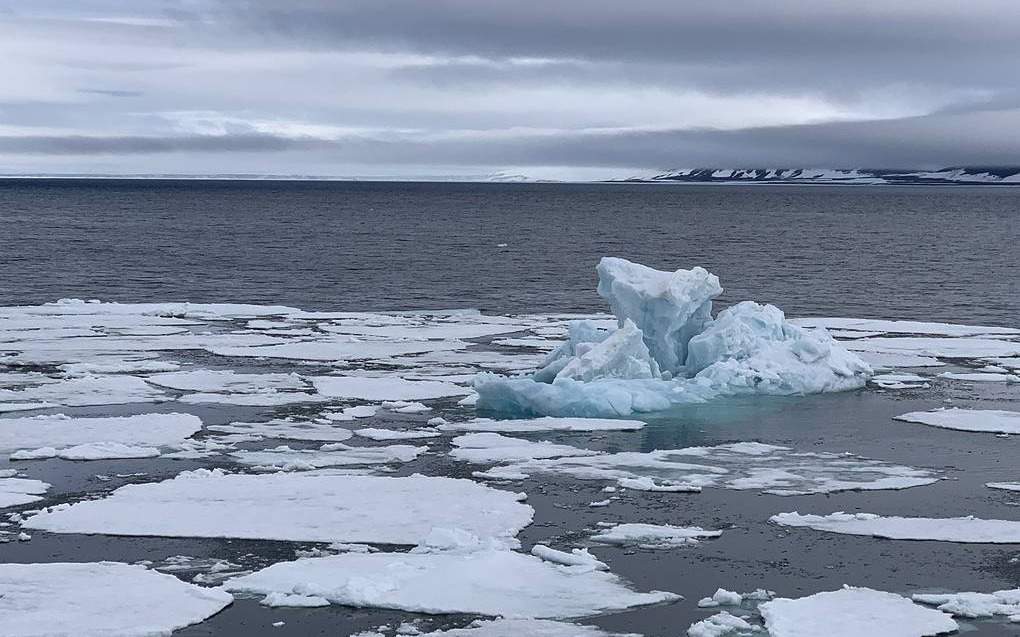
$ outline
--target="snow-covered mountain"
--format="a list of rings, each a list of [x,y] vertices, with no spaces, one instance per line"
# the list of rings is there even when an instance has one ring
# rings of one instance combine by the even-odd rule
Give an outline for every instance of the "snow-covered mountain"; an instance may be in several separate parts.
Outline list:
[[[810,183],[843,184],[1005,184],[1020,185],[1020,166],[1000,166],[996,167],[954,167],[931,171],[856,169],[763,168],[737,169],[697,168],[672,170],[648,176],[631,177],[618,181],[637,182],[741,183]]]

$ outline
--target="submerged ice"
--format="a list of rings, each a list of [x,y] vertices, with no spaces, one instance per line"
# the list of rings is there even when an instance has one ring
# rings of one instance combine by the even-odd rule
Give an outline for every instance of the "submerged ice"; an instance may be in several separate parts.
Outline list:
[[[619,416],[666,409],[677,404],[700,402],[724,396],[752,394],[786,395],[841,391],[864,386],[873,371],[865,361],[836,342],[823,328],[806,329],[789,322],[778,307],[744,301],[711,316],[712,300],[723,292],[716,277],[701,268],[663,272],[618,258],[606,257],[598,263],[598,293],[608,301],[620,325],[608,332],[589,320],[570,324],[567,341],[548,355],[540,369],[530,377],[509,378],[492,374],[482,374],[475,380],[479,409],[514,415],[587,416]]]

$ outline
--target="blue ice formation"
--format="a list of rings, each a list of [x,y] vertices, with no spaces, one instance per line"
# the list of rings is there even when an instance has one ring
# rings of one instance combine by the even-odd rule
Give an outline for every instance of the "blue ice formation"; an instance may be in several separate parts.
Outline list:
[[[838,344],[824,329],[804,329],[791,324],[779,308],[745,300],[712,316],[712,300],[723,291],[716,276],[699,267],[670,273],[657,270],[619,258],[604,257],[598,265],[598,293],[608,301],[620,324],[617,330],[603,330],[587,320],[571,323],[566,341],[548,355],[541,369],[531,376],[511,378],[492,374],[480,374],[475,381],[478,409],[509,416],[561,416],[608,417],[663,410],[678,404],[702,402],[722,397],[754,394],[789,395],[843,391],[863,387],[873,371],[861,358]]]

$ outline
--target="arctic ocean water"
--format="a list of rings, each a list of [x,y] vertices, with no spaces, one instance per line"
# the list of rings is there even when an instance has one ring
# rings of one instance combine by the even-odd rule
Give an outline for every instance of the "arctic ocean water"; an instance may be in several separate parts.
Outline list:
[[[748,299],[775,303],[791,314],[927,320],[1020,327],[1020,189],[988,187],[868,187],[257,182],[0,180],[0,305],[37,304],[69,296],[128,302],[187,300],[286,304],[304,309],[399,310],[476,307],[489,313],[607,311],[595,290],[595,264],[602,255],[618,255],[667,270],[701,265],[721,276],[724,303]],[[755,441],[806,451],[845,452],[934,471],[948,479],[916,489],[787,496],[712,488],[698,494],[629,492],[606,508],[588,505],[606,497],[602,482],[542,477],[502,487],[527,493],[536,521],[518,535],[525,548],[542,541],[561,549],[583,545],[601,522],[642,522],[722,529],[723,537],[693,547],[659,551],[598,545],[591,550],[639,590],[669,590],[686,596],[682,602],[587,618],[579,622],[654,637],[676,637],[717,609],[699,609],[695,602],[720,587],[743,592],[763,587],[794,598],[850,584],[906,594],[922,591],[989,591],[1015,587],[1020,579],[1018,545],[894,541],[783,528],[767,522],[775,513],[871,512],[888,515],[1016,519],[1020,494],[987,489],[985,482],[1018,480],[1015,439],[895,422],[897,414],[945,406],[1017,410],[1020,384],[951,382],[933,376],[940,371],[974,371],[954,364],[924,372],[932,385],[892,392],[877,387],[835,394],[723,401],[647,415],[647,427],[635,432],[541,434],[536,438],[606,451],[641,451]],[[34,533],[31,541],[0,544],[0,562],[158,561],[177,555],[230,560],[250,569],[293,558],[308,542]],[[310,609],[265,608],[252,598],[240,598],[217,616],[174,634],[191,637],[347,635],[412,619],[428,630],[464,625],[473,618],[334,606]],[[56,459],[11,463],[1,458],[0,469],[11,466],[54,485],[43,505],[99,497],[126,483],[158,481],[201,466],[239,467],[226,459],[190,460],[153,459],[74,462]],[[266,409],[220,404],[174,402],[61,409],[78,416],[185,410],[201,417],[206,426],[265,419],[270,411],[305,417],[318,413],[318,405]],[[202,369],[233,365],[240,371],[336,371],[311,365],[213,356],[202,351],[172,353],[175,359]],[[470,477],[471,468],[450,459],[443,441],[433,444],[439,451],[399,465],[394,473]],[[436,411],[420,416],[381,412],[371,426],[408,427],[434,414],[460,421],[474,414],[453,399],[430,401]],[[999,620],[963,623],[968,635],[1016,635],[1016,627]],[[243,320],[227,322],[227,329],[247,329]]]
[[[395,310],[473,307],[496,313],[604,310],[594,290],[594,266],[601,255],[622,256],[663,270],[702,265],[721,277],[724,303],[747,299],[774,303],[792,315],[824,315],[1010,324],[1020,313],[1020,187],[723,186],[586,184],[510,184],[105,180],[0,180],[0,305],[41,303],[69,296],[128,302],[180,300],[286,304],[306,309]]]

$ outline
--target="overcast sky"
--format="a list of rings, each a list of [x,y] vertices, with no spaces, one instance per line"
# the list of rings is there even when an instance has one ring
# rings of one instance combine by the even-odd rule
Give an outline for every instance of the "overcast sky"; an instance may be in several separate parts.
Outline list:
[[[769,166],[927,168],[965,164],[1020,164],[1020,3],[1015,0],[736,0],[706,2],[677,0],[181,0],[0,0],[0,172],[147,173],[254,173],[392,177],[474,175],[503,171],[552,178],[627,176],[676,167],[762,167]]]

